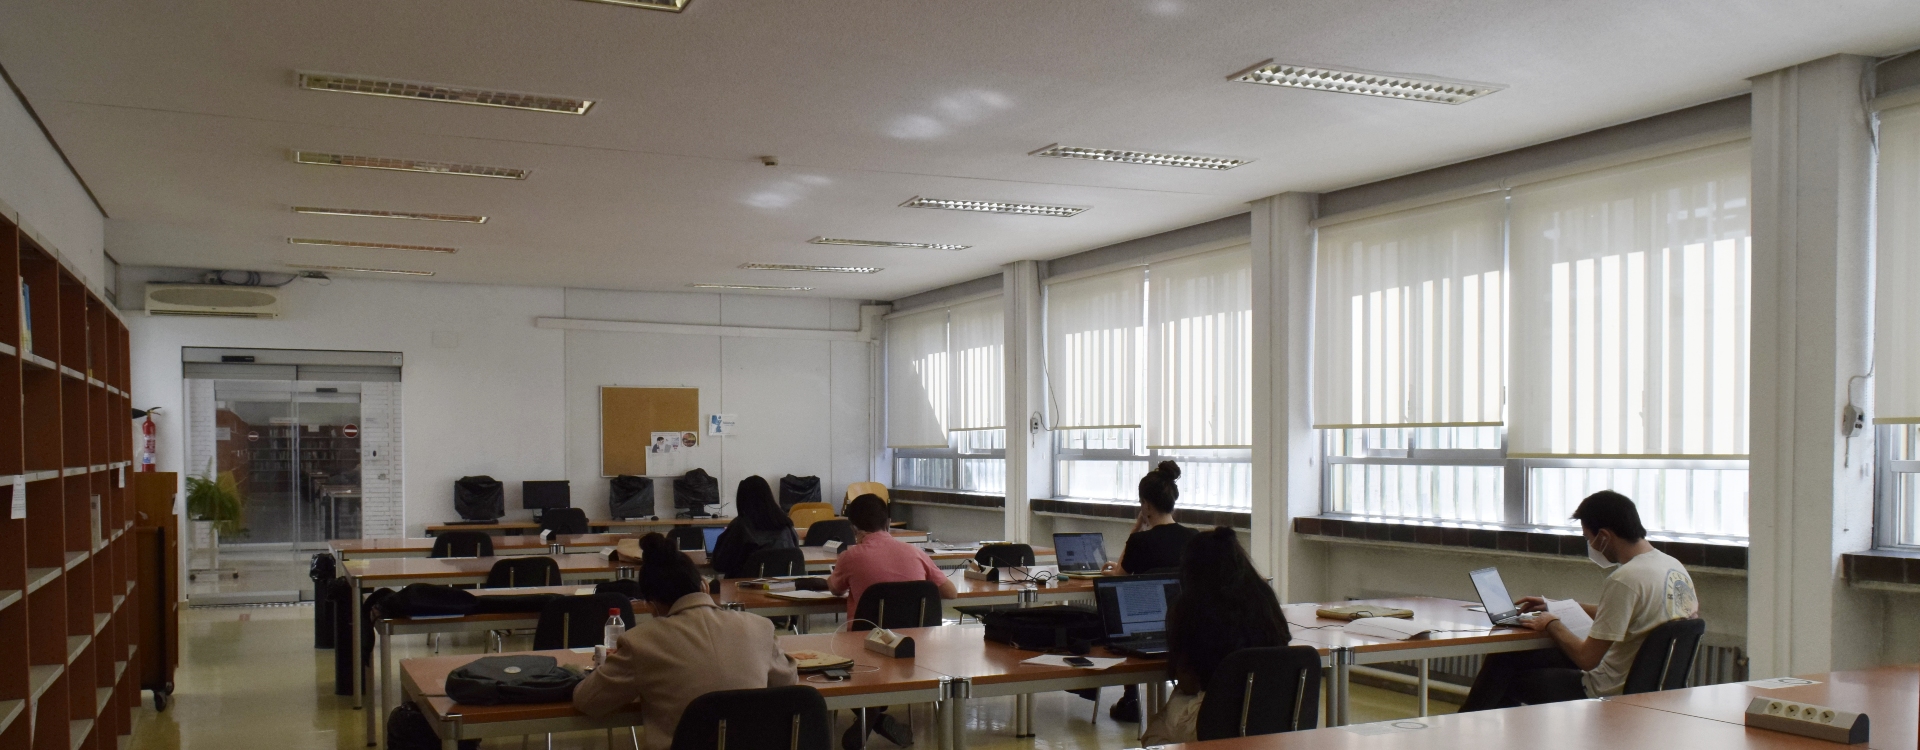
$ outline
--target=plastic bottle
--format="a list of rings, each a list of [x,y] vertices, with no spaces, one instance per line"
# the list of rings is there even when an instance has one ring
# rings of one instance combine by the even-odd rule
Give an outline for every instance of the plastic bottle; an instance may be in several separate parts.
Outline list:
[[[609,608],[609,618],[604,629],[604,644],[606,651],[610,654],[617,651],[619,638],[626,630],[624,623],[617,608]]]

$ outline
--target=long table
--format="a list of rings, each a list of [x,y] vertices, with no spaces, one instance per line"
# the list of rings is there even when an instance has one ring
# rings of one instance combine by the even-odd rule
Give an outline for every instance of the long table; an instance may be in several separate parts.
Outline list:
[[[638,538],[636,534],[591,533],[575,535],[560,535],[546,541],[536,534],[515,534],[494,537],[495,556],[601,551],[613,547],[622,539]],[[336,540],[328,542],[330,550],[338,560],[402,557],[429,557],[436,539],[430,536],[415,538],[387,538]],[[900,528],[892,531],[895,537],[906,542],[926,542],[929,532]]]
[[[1745,709],[1753,697],[1766,697],[1866,713],[1870,719],[1869,747],[1875,750],[1914,750],[1920,743],[1920,667],[1911,665],[1800,676],[1817,684],[1768,689],[1745,682],[1607,698],[1606,702],[1639,707],[1731,724],[1743,724]]]
[[[590,530],[641,529],[661,529],[679,526],[705,527],[710,526],[724,526],[733,521],[731,517],[712,518],[624,519],[589,519],[587,523]],[[502,520],[486,523],[437,524],[425,527],[425,533],[430,537],[449,531],[480,531],[490,533],[515,533],[538,532],[542,527],[538,521],[508,521]],[[904,522],[896,521],[892,523],[896,527],[905,526]],[[800,532],[804,536],[805,527],[800,527]],[[845,520],[837,516],[835,520]]]
[[[830,571],[837,558],[837,552],[824,546],[802,546],[801,550],[809,573],[822,573]],[[955,569],[965,567],[967,561],[973,560],[978,549],[948,549],[927,552],[936,566],[945,569]],[[1037,564],[1051,564],[1056,559],[1054,549],[1045,547],[1035,547],[1034,552]],[[703,550],[686,550],[685,554],[698,566],[705,568],[711,566],[708,556]],[[584,540],[588,542],[596,542],[599,540]]]

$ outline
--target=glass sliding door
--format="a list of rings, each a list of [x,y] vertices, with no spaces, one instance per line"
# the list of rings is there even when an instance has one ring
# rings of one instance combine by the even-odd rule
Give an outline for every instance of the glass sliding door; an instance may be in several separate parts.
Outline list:
[[[230,483],[240,500],[239,528],[221,533],[221,547],[251,547],[272,546],[306,550],[322,549],[328,540],[360,537],[361,461],[359,427],[362,420],[360,383],[286,380],[216,380],[212,382],[213,460],[190,474]],[[195,430],[204,440],[206,430]]]

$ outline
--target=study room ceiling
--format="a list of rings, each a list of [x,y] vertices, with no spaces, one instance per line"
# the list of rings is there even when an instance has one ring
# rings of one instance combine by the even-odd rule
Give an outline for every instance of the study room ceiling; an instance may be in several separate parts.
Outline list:
[[[811,286],[815,295],[886,299],[987,274],[1006,261],[1057,256],[1245,211],[1245,202],[1286,190],[1328,190],[1522,146],[1737,94],[1749,76],[1838,52],[1882,55],[1920,44],[1920,4],[1909,0],[1723,0],[1368,2],[1348,0],[945,0],[696,0],[680,15],[576,0],[241,1],[144,2],[0,0],[0,59],[109,212],[108,250],[124,263],[280,271],[289,263],[435,271],[434,280],[677,291],[694,282]],[[1501,92],[1455,106],[1233,83],[1227,77],[1268,59],[1507,84]],[[593,99],[591,112],[577,116],[298,90],[296,70]],[[406,173],[294,164],[292,150],[529,168],[525,181]],[[1230,171],[1127,165],[1027,155],[1053,143],[1254,159]],[[899,208],[913,196],[1089,206],[1071,219]],[[294,214],[293,205],[489,216],[485,225]],[[967,250],[884,249],[807,244],[814,236],[969,245]],[[287,244],[289,236],[457,248],[457,254]],[[741,263],[879,266],[868,275],[740,270]]]

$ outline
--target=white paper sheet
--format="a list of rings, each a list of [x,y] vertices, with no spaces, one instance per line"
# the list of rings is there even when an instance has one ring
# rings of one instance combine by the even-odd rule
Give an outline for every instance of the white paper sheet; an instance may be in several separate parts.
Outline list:
[[[1431,631],[1433,627],[1413,620],[1388,617],[1370,617],[1353,620],[1342,628],[1351,634],[1395,640],[1404,640]]]
[[[765,592],[767,596],[788,600],[803,601],[811,601],[832,599],[839,598],[829,592],[821,591],[793,590],[795,591]]]
[[[1741,684],[1760,689],[1779,689],[1821,684],[1822,682],[1792,677],[1779,677],[1767,679],[1749,681]]]
[[[1071,655],[1059,654],[1045,654],[1025,660],[1021,663],[1048,666],[1070,666],[1064,661]],[[1092,662],[1092,666],[1083,668],[1095,670],[1103,670],[1124,663],[1127,659],[1121,658],[1085,657]]]
[[[14,476],[12,486],[10,519],[15,520],[25,519],[27,515],[27,508],[25,480],[24,476]]]
[[[1593,620],[1578,602],[1571,600],[1554,600],[1548,599],[1548,612],[1558,618],[1575,636],[1583,639],[1587,637],[1593,624]]]

